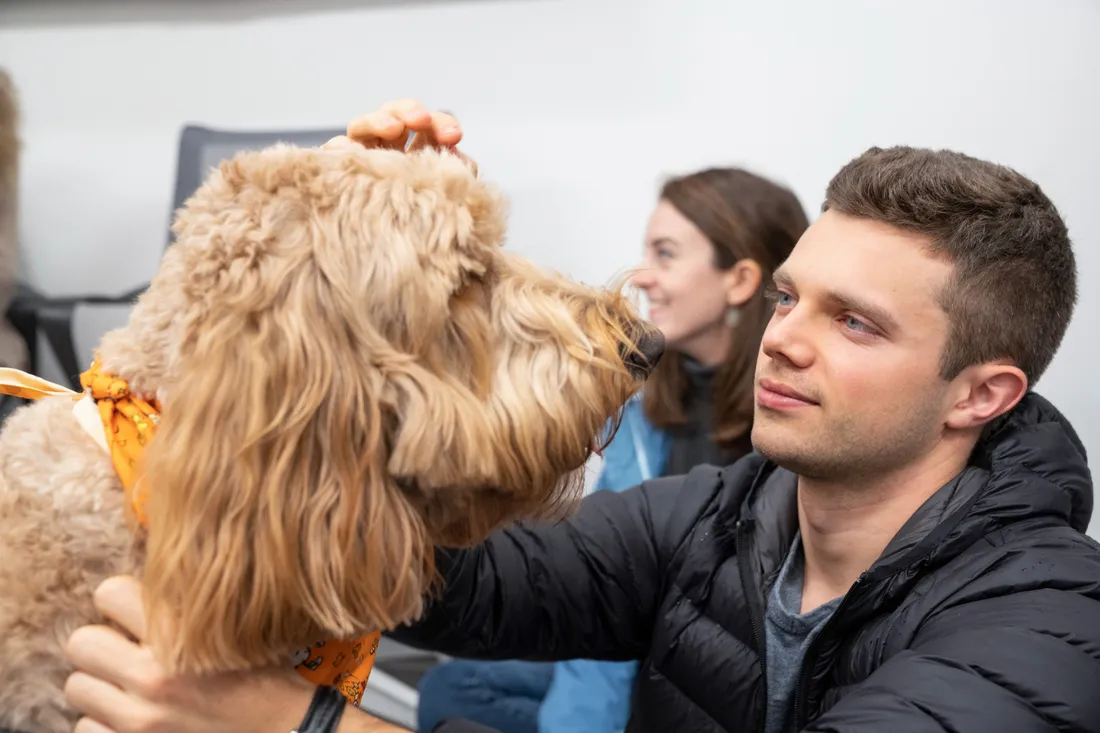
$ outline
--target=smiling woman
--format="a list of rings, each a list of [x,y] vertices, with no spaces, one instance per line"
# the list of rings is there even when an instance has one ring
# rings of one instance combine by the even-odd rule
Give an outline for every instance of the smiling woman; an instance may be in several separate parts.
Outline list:
[[[771,181],[742,169],[712,168],[667,181],[647,227],[643,261],[632,282],[644,291],[651,307],[649,317],[665,336],[667,353],[647,383],[644,396],[644,414],[648,422],[668,436],[670,442],[663,474],[684,473],[700,463],[724,464],[751,450],[754,369],[761,337],[774,309],[764,290],[809,224],[801,205],[793,193]]]

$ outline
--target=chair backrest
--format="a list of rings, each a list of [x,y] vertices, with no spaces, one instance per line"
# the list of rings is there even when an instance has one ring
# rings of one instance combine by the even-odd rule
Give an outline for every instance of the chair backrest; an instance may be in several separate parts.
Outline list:
[[[186,125],[181,132],[178,154],[176,182],[171,218],[203,182],[211,170],[221,162],[244,150],[257,150],[280,142],[306,147],[316,147],[335,136],[345,134],[344,128],[320,129],[253,131],[218,129],[196,125]],[[167,243],[171,243],[170,232]]]

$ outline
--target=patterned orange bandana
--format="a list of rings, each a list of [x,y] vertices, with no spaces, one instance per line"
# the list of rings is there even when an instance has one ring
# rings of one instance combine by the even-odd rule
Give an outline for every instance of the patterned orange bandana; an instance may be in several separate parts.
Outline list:
[[[145,447],[156,433],[161,407],[157,401],[150,402],[130,393],[126,381],[102,372],[98,360],[79,378],[85,390],[84,395],[15,369],[0,368],[0,393],[27,399],[38,399],[49,396],[70,395],[78,404],[88,397],[94,402],[105,434],[107,450],[127,497],[127,501],[141,526],[146,526],[145,499],[144,487],[139,487],[140,463]],[[373,665],[380,638],[379,631],[349,640],[326,640],[298,653],[296,668],[305,679],[316,685],[328,685],[338,688],[353,706],[359,707]]]
[[[156,401],[150,402],[130,393],[127,384],[124,380],[102,373],[99,363],[95,361],[89,370],[83,373],[80,378],[81,384],[94,401],[104,428],[110,455],[113,465],[127,495],[128,502],[142,527],[146,527],[145,498],[144,492],[136,490],[140,460],[147,444],[153,437],[159,422],[160,406]]]

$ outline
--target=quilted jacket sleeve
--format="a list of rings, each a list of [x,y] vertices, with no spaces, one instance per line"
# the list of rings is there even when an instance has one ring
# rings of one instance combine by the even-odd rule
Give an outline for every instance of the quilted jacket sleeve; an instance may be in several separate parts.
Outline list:
[[[804,730],[808,733],[880,733],[936,733],[962,731],[970,733],[1045,733],[1066,730],[1100,730],[1100,600],[1069,590],[1046,588],[1011,595],[978,600],[943,611],[928,620],[909,649],[891,658],[854,691]]]
[[[391,636],[402,642],[460,657],[480,659],[521,659],[551,661],[578,658],[624,661],[640,658],[647,652],[666,566],[719,484],[720,472],[714,468],[712,480],[685,481],[683,477],[654,480],[624,492],[598,491],[584,499],[578,513],[564,522],[503,530],[475,549],[440,551],[437,562],[444,579],[442,592],[417,624],[397,630]]]
[[[638,666],[637,662],[612,662],[578,659],[559,662],[555,665],[552,682],[539,708],[538,733],[617,733],[623,730],[629,717],[632,690]],[[650,426],[645,420],[639,399],[627,404],[619,431],[604,452],[602,470],[593,490],[622,491],[651,477],[651,470],[660,468],[665,456],[664,435]]]

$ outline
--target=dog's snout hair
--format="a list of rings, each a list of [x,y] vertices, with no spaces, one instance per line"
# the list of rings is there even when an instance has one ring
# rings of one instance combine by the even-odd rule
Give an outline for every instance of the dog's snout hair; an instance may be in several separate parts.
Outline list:
[[[663,334],[655,328],[642,329],[634,344],[624,343],[620,348],[620,352],[625,363],[636,379],[643,381],[647,379],[659,362],[665,350],[665,340]]]

